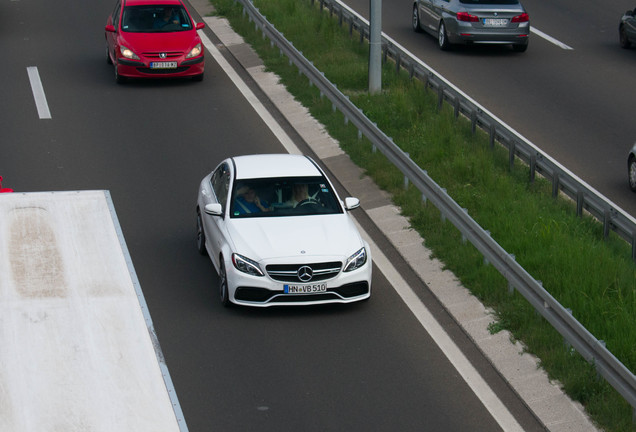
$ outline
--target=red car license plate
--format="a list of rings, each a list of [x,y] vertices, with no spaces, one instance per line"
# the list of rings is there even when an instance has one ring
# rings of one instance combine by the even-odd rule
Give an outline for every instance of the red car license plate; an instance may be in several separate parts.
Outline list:
[[[172,69],[177,68],[177,62],[172,61],[170,62],[151,62],[150,64],[150,68],[153,69]]]

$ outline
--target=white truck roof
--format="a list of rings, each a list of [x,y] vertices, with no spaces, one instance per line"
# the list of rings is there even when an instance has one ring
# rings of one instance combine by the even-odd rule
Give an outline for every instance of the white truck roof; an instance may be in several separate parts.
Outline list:
[[[109,191],[78,191],[70,192],[0,193],[0,430],[16,432],[64,431],[69,432],[188,431],[118,222]]]

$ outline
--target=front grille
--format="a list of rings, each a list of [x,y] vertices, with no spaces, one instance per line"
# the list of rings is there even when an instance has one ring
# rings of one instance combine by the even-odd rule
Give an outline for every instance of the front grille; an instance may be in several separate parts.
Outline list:
[[[335,277],[340,271],[342,267],[342,263],[338,261],[333,262],[316,263],[300,264],[284,264],[270,265],[266,266],[266,270],[269,276],[276,281],[292,283],[311,283],[326,280]],[[309,280],[301,281],[298,277],[298,272],[300,268],[305,266],[310,267],[313,272],[313,277]]]
[[[308,295],[299,295],[279,296],[274,300],[278,303],[283,303],[306,302],[311,302],[327,300],[336,300],[340,298],[333,293],[327,293]]]
[[[170,59],[177,58],[183,55],[182,52],[176,51],[178,52],[166,52],[159,51],[155,52],[146,52],[142,53],[142,56],[147,58],[149,59],[166,60]],[[160,57],[161,53],[167,55],[164,57]]]

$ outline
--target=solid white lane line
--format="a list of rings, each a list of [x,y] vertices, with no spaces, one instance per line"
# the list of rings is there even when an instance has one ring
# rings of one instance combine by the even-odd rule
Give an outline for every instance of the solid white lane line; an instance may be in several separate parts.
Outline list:
[[[398,272],[382,251],[356,221],[361,234],[371,246],[373,253],[373,261],[391,284],[424,328],[429,334],[475,394],[480,400],[496,421],[505,432],[523,432],[523,429],[513,416],[446,332],[440,325],[413,290]]]
[[[559,47],[566,50],[573,50],[573,48],[565,44],[550,36],[534,27],[530,26],[532,27],[530,28],[531,32],[541,37],[549,42],[554,44]]]
[[[29,78],[38,113],[40,119],[52,119],[51,114],[47,102],[46,98],[37,67],[27,67],[27,71]]]
[[[222,68],[237,88],[243,95],[246,100],[252,105],[255,110],[285,148],[288,153],[297,154],[302,154],[296,145],[280,126],[254,94],[225,59],[221,53],[205,34],[203,31],[199,31],[199,34],[205,47],[212,55],[221,68]]]
[[[420,323],[438,345],[446,356],[504,431],[509,432],[523,432],[522,428],[504,405],[444,330],[437,322],[425,306],[365,231],[356,223],[361,233],[373,249],[373,261],[395,288],[398,293]],[[204,33],[200,31],[201,38],[205,46],[217,62],[283,145],[289,153],[297,154],[301,153],[293,141],[279,125],[258,99],[224,58],[219,51]]]

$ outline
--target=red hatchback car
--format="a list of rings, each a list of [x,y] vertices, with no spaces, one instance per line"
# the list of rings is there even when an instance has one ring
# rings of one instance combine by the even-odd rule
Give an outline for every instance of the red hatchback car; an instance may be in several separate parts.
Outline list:
[[[204,49],[197,31],[205,26],[204,23],[195,23],[181,0],[117,0],[116,5],[105,26],[105,34],[107,49],[107,62],[114,65],[116,81],[120,83],[129,78],[191,77],[199,82],[204,77]]]

